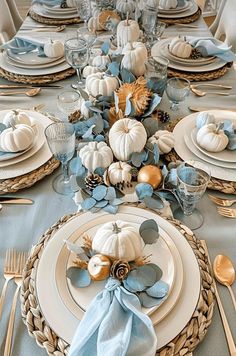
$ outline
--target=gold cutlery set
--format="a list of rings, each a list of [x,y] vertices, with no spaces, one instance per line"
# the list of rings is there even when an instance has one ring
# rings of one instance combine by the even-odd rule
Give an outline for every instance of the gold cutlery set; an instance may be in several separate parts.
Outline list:
[[[29,97],[33,97],[39,94],[43,88],[54,89],[59,89],[63,87],[59,85],[44,85],[40,86],[26,85],[18,85],[12,84],[14,85],[0,85],[0,89],[19,89],[19,90],[8,91],[0,92],[0,96],[4,96],[21,95],[25,95]],[[20,89],[28,89],[29,90],[20,91]]]
[[[191,84],[190,86],[190,90],[197,96],[202,97],[208,94],[218,95],[225,96],[229,96],[230,94],[230,92],[212,91],[203,91],[198,88],[201,87],[206,87],[218,89],[228,89],[228,90],[232,89],[232,86],[225,85],[221,84],[203,83],[199,84]]]
[[[208,194],[209,197],[212,202],[217,205],[217,210],[219,214],[225,217],[232,218],[236,218],[236,208],[230,208],[235,202],[236,204],[236,199],[227,199],[213,196],[213,195]]]

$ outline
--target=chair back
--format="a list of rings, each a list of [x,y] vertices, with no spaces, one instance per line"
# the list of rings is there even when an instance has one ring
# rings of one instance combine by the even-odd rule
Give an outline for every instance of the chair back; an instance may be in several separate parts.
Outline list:
[[[0,44],[2,44],[10,40],[16,34],[16,30],[14,22],[12,17],[11,12],[8,5],[7,0],[2,0],[1,2],[0,21]]]

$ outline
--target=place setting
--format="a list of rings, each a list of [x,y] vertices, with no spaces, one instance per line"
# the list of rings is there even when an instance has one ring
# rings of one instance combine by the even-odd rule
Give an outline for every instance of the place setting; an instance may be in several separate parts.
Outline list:
[[[201,11],[197,4],[194,0],[171,0],[167,1],[165,0],[161,0],[159,1],[158,10],[158,18],[162,21],[163,21],[169,25],[182,24],[188,24],[193,22],[197,20],[201,14]]]

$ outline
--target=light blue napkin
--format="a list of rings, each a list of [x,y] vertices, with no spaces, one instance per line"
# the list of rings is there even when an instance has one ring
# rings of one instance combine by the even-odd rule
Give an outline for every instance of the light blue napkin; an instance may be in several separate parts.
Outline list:
[[[53,6],[61,5],[62,1],[63,0],[33,0],[32,3],[32,4],[36,4],[36,3],[44,5],[42,4],[44,4],[48,6],[54,7]]]
[[[11,52],[15,54],[22,53],[27,53],[32,52],[32,51],[37,49],[38,51],[38,56],[43,57],[45,57],[44,50],[44,43],[31,38],[23,37],[14,37],[14,38],[0,47],[2,49],[7,49],[11,50]]]
[[[156,334],[150,318],[141,311],[141,305],[137,296],[127,291],[117,279],[109,278],[104,290],[94,298],[79,325],[72,341],[68,356],[105,356],[154,356],[156,352],[157,344]]]
[[[204,57],[211,56],[215,56],[227,62],[230,62],[236,60],[236,55],[231,51],[231,47],[230,47],[225,43],[212,37],[205,37],[203,38],[190,36],[186,36],[186,41],[196,48],[201,52]]]

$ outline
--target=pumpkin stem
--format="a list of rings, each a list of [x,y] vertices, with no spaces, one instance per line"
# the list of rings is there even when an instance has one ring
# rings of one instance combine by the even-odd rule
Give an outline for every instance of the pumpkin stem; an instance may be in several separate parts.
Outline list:
[[[217,124],[215,132],[217,135],[221,129],[222,130],[224,126],[224,124],[225,123],[221,122]]]
[[[114,223],[113,226],[113,232],[115,232],[117,234],[122,231],[121,230],[118,226],[117,223]]]
[[[126,26],[129,26],[129,12],[127,12],[126,17]]]

